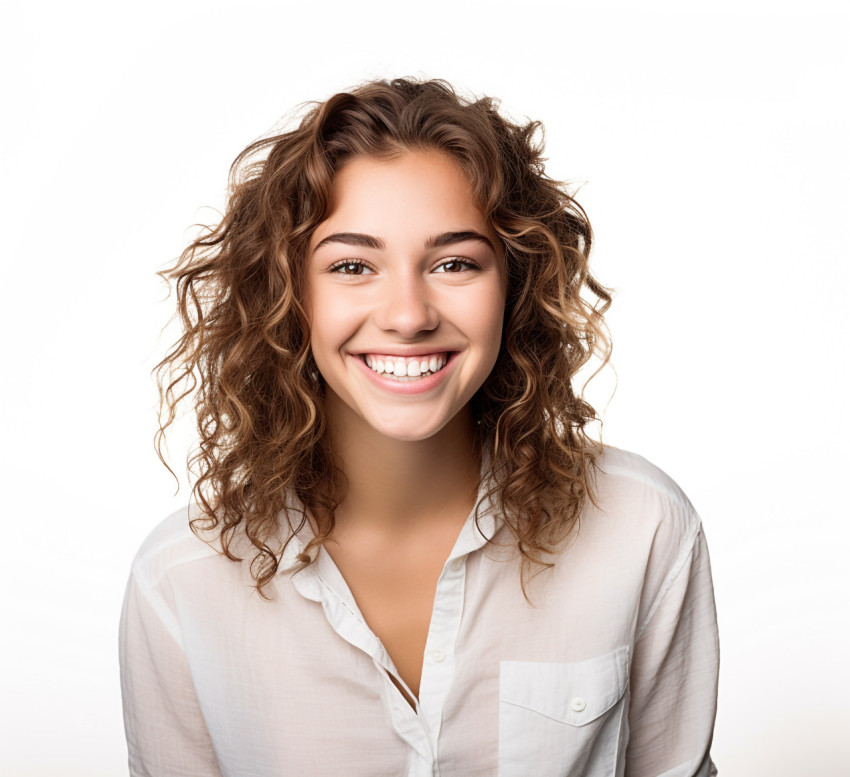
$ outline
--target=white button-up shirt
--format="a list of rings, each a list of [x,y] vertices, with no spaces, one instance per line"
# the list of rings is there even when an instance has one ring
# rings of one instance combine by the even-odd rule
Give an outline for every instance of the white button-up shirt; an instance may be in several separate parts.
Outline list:
[[[258,597],[245,563],[233,563],[189,531],[185,509],[165,520],[145,541],[134,563],[121,618],[121,679],[131,775],[171,776],[451,777],[708,777],[717,773],[709,755],[716,707],[718,640],[709,558],[699,519],[687,498],[668,476],[638,456],[608,448],[600,460],[596,504],[586,504],[578,528],[550,559],[556,563],[527,582],[528,602],[520,588],[520,563],[509,532],[491,502],[483,505],[477,528],[470,515],[438,579],[415,711],[390,678],[404,685],[384,647],[367,625],[341,573],[323,549],[314,564],[297,573],[279,571],[270,588],[271,602]],[[282,565],[290,565],[309,537],[297,535]]]

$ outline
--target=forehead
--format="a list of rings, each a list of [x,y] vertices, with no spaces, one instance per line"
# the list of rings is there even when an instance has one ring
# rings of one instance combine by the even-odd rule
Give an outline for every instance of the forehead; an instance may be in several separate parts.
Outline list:
[[[447,154],[436,151],[410,151],[389,159],[359,156],[348,161],[337,173],[333,183],[331,212],[315,231],[311,243],[311,249],[327,234],[342,229],[379,233],[388,238],[416,232],[418,240],[422,233],[452,229],[474,229],[492,234],[482,212],[476,204],[473,189],[460,165]]]

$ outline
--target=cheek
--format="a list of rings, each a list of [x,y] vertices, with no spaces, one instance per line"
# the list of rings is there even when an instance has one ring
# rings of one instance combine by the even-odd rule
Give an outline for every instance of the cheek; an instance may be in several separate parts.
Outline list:
[[[495,291],[491,294],[483,295],[466,307],[466,330],[476,342],[481,352],[486,355],[487,359],[494,363],[500,348],[504,316],[504,302],[498,292]]]
[[[500,286],[492,289],[490,293],[486,295],[485,299],[480,300],[480,315],[484,322],[483,326],[495,342],[496,347],[498,348],[501,338],[505,312],[505,296]]]
[[[317,361],[328,355],[338,352],[343,345],[357,329],[358,311],[345,301],[345,296],[335,295],[331,292],[327,293],[317,293],[310,301],[309,311],[310,331],[310,342]]]

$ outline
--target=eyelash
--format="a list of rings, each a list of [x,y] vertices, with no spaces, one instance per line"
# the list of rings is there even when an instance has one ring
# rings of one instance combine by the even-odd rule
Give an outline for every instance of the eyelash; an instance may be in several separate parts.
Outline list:
[[[438,267],[443,267],[449,264],[456,264],[465,265],[472,270],[477,270],[481,269],[479,265],[471,260],[459,257],[455,257],[442,262]],[[343,260],[329,267],[329,272],[336,273],[343,267],[353,266],[370,268],[361,260]],[[337,273],[345,275],[357,275],[360,273]],[[458,274],[454,272],[446,272],[443,274]]]

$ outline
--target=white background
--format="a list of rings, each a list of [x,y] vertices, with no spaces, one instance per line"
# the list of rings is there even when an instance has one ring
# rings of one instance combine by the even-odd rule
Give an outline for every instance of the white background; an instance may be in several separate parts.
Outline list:
[[[712,553],[722,645],[720,703],[713,754],[723,777],[834,777],[850,775],[848,678],[847,465],[848,206],[850,202],[847,22],[832,5],[771,3],[574,4],[538,2],[315,3],[314,10],[293,10],[288,3],[225,3],[11,3],[2,14],[2,266],[3,396],[2,657],[0,773],[12,777],[126,774],[117,666],[117,624],[126,576],[134,551],[152,526],[189,497],[185,485],[179,494],[153,452],[155,389],[149,373],[175,333],[158,334],[172,311],[156,273],[183,249],[193,223],[212,220],[224,201],[226,175],[232,158],[301,101],[321,99],[370,77],[406,75],[444,77],[469,92],[499,96],[508,115],[541,119],[547,127],[549,174],[576,183],[598,238],[592,262],[599,277],[618,292],[610,318],[619,388],[605,411],[604,440],[645,454],[679,481],[701,513]],[[192,428],[185,422],[170,446],[179,471]],[[605,406],[614,380],[607,371],[590,395]]]

